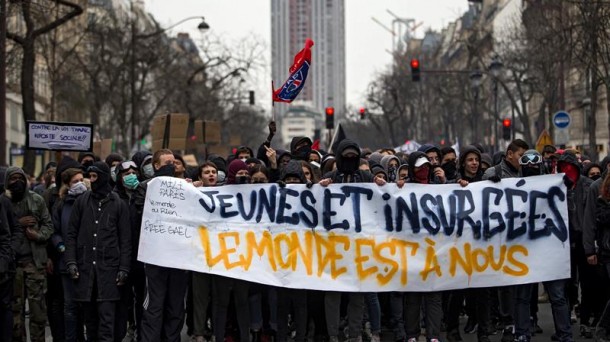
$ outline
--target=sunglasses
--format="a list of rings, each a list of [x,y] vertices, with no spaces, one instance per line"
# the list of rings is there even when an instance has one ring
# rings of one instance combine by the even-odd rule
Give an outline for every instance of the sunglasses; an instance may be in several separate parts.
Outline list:
[[[527,155],[523,155],[519,160],[519,164],[522,165],[534,164],[538,164],[542,163],[542,158],[540,155],[534,154],[525,154]]]

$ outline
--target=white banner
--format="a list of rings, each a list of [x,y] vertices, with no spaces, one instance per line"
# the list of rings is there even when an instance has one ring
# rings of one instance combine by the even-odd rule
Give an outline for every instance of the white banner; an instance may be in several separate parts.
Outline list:
[[[143,218],[138,259],[146,263],[220,275],[276,286],[339,291],[431,291],[473,287],[485,287],[537,282],[570,277],[570,263],[566,189],[562,182],[562,174],[518,179],[506,179],[499,183],[479,182],[462,189],[459,185],[406,185],[400,190],[394,183],[379,187],[374,184],[336,184],[325,188],[315,184],[310,190],[303,185],[234,185],[198,189],[184,180],[162,177],[149,182]]]

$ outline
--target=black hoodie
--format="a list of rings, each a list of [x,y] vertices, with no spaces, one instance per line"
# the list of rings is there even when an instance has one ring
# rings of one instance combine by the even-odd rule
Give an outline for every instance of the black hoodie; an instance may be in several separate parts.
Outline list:
[[[370,182],[374,181],[371,172],[359,170],[359,166],[361,153],[359,145],[350,139],[344,139],[338,144],[336,156],[335,158],[337,169],[326,174],[322,177],[332,179],[333,183],[355,183]],[[346,158],[342,156],[343,152],[348,149],[354,149],[357,154],[354,165],[347,165],[347,162]]]
[[[281,171],[280,180],[283,181],[289,176],[294,176],[299,178],[300,179],[300,183],[303,184],[307,183],[307,180],[303,172],[301,161],[297,160],[291,160]]]
[[[297,136],[292,139],[290,146],[290,152],[293,158],[294,159],[308,161],[309,155],[311,151],[311,147],[313,143],[310,138],[303,136]],[[296,150],[296,147],[303,142],[307,143],[308,147],[299,151]]]
[[[582,235],[585,218],[585,208],[587,196],[591,185],[593,181],[587,177],[582,177],[579,172],[579,176],[575,186],[573,189],[568,189],[568,211],[570,235],[570,241],[578,243],[582,243]],[[574,165],[580,170],[581,167],[575,154],[567,151],[559,157],[558,163],[568,163]]]

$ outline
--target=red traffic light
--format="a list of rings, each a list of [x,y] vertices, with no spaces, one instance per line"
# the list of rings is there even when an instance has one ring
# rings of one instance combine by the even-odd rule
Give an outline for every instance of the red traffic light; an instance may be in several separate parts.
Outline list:
[[[420,65],[419,60],[417,59],[411,59],[410,64],[411,68],[414,69],[418,69]]]
[[[503,119],[502,125],[505,127],[511,127],[511,119]]]
[[[334,115],[334,107],[326,107],[325,111],[326,113],[326,115],[330,116]]]
[[[362,107],[359,109],[359,113],[361,114],[365,114],[366,110],[364,107]]]

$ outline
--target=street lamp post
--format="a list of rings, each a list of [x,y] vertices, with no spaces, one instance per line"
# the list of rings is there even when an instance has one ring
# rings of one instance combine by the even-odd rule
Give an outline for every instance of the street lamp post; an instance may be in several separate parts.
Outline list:
[[[198,29],[204,31],[210,28],[203,16],[194,16],[185,18],[166,28],[161,28],[156,31],[150,33],[142,34],[137,34],[136,21],[137,17],[134,10],[132,1],[131,6],[132,17],[131,28],[131,43],[130,74],[131,82],[130,86],[131,92],[131,139],[132,144],[135,143],[139,152],[140,148],[140,138],[138,133],[139,129],[139,118],[138,114],[139,106],[139,99],[136,95],[137,63],[136,52],[138,40],[146,39],[157,36],[187,21],[197,19],[201,20]]]
[[[475,70],[470,74],[471,86],[474,94],[473,99],[472,127],[473,131],[473,143],[478,143],[478,111],[479,89],[481,85],[482,75],[481,71]]]
[[[499,142],[498,135],[499,111],[498,102],[498,85],[499,77],[501,73],[503,66],[502,62],[499,60],[499,56],[495,55],[492,60],[489,66],[489,70],[493,78],[493,83],[494,105],[494,152],[499,151],[498,146]],[[514,126],[514,119],[512,123]],[[513,130],[514,133],[514,127]]]

